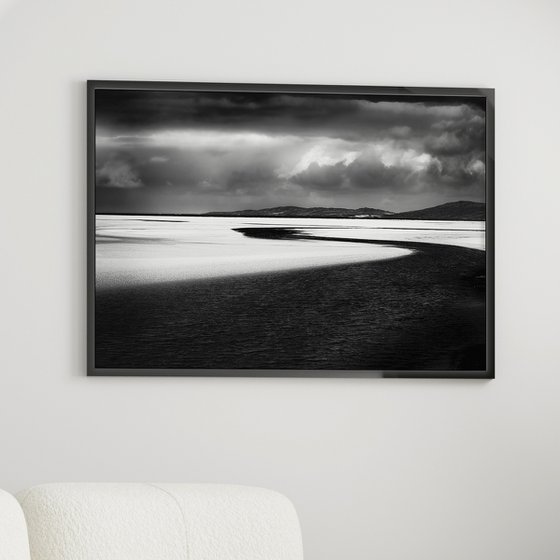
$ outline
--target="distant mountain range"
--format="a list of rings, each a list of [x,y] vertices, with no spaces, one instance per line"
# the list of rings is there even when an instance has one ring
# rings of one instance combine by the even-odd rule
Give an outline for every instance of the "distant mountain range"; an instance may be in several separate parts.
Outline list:
[[[294,206],[285,206],[253,210],[244,210],[228,212],[209,212],[201,215],[216,217],[260,217],[293,218],[350,218],[357,219],[380,218],[422,220],[452,220],[481,221],[485,220],[486,207],[484,203],[469,201],[458,201],[418,210],[405,212],[395,213],[384,210],[366,207],[356,209],[340,208],[316,207],[307,208]]]
[[[283,206],[279,207],[269,208],[254,210],[244,210],[228,212],[209,212],[201,215],[216,217],[275,217],[298,218],[379,218],[393,215],[393,213],[383,210],[367,207],[356,209],[341,208],[315,207],[308,208],[295,206]]]

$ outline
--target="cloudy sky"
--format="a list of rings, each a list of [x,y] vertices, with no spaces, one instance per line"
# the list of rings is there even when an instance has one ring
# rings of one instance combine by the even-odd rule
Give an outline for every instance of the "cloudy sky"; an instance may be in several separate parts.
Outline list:
[[[297,94],[104,90],[96,90],[96,212],[125,213],[191,213],[263,208],[282,205],[311,206],[372,207],[395,211],[417,209],[455,200],[484,200],[485,168],[485,115],[483,98],[434,97],[430,98]]]

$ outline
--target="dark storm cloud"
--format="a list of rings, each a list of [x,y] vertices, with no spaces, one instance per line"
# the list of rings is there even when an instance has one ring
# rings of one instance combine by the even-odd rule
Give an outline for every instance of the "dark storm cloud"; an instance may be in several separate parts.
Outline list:
[[[355,140],[374,130],[385,131],[392,129],[397,137],[404,128],[414,135],[425,134],[438,118],[442,121],[462,115],[468,118],[469,114],[483,114],[483,109],[478,98],[462,98],[416,97],[411,103],[411,97],[398,97],[329,95],[207,92],[101,90],[96,93],[96,117],[97,127],[102,130],[118,131],[122,134],[153,130],[169,129],[198,128],[222,130],[248,130],[287,134],[328,134]]]
[[[428,176],[428,180],[437,185],[441,184],[444,187],[461,190],[468,188],[472,188],[474,192],[480,196],[482,194],[484,186],[485,167],[480,159],[472,159],[469,157],[462,156],[460,157],[439,157],[436,164],[431,164],[427,170]]]
[[[427,161],[425,166],[414,166],[400,165],[388,166],[370,156],[360,157],[346,166],[342,161],[332,165],[320,165],[313,163],[305,170],[293,176],[291,180],[296,183],[324,193],[328,191],[365,196],[382,193],[386,195],[410,192],[419,195],[428,191],[441,194],[456,192],[460,194],[471,192],[478,198],[483,195],[484,185],[484,166],[467,158],[450,157]]]
[[[379,206],[384,200],[393,210],[416,208],[459,198],[484,199],[485,162],[485,113],[480,99],[452,97],[438,98],[311,95],[184,92],[101,90],[96,93],[96,169],[99,205],[107,211],[129,211],[132,190],[136,193],[144,212],[225,210],[286,204],[311,205]]]

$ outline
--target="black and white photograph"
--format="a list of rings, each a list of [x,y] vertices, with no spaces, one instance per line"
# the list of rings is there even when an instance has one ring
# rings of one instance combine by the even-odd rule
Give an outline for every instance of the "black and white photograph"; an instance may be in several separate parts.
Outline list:
[[[399,377],[493,377],[492,178],[493,90],[374,88],[314,86],[259,86],[224,84],[89,82],[89,374],[94,375],[159,375]]]

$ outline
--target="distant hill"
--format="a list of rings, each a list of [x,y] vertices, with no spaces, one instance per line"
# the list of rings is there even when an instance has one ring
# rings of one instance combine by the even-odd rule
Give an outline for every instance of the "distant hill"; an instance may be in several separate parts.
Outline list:
[[[282,206],[280,207],[269,208],[254,210],[244,210],[228,212],[209,212],[201,215],[216,217],[273,217],[296,218],[371,218],[392,217],[393,213],[388,211],[366,207],[356,209],[316,207],[307,208],[294,206]]]
[[[484,221],[486,214],[486,206],[484,203],[469,201],[457,201],[419,210],[392,214],[391,219],[431,220],[454,220],[477,221]]]
[[[294,206],[284,206],[260,209],[250,209],[227,212],[210,212],[202,214],[186,213],[167,213],[163,214],[143,213],[129,214],[140,216],[151,216],[155,215],[168,216],[197,216],[220,217],[255,217],[278,218],[338,218],[361,219],[377,219],[382,218],[420,220],[448,220],[485,221],[486,207],[484,203],[469,201],[456,201],[418,210],[396,213],[380,209],[365,207],[356,209],[321,207],[313,207],[309,208]],[[110,213],[104,213],[98,212],[97,215],[113,215]]]
[[[420,220],[450,220],[481,221],[485,220],[486,207],[484,203],[469,201],[457,201],[419,210],[397,213],[375,208],[365,207],[356,209],[340,208],[316,207],[307,208],[295,206],[283,206],[253,210],[249,209],[229,212],[209,212],[201,215],[215,217],[257,217],[298,218],[352,218],[357,219],[382,218]]]

